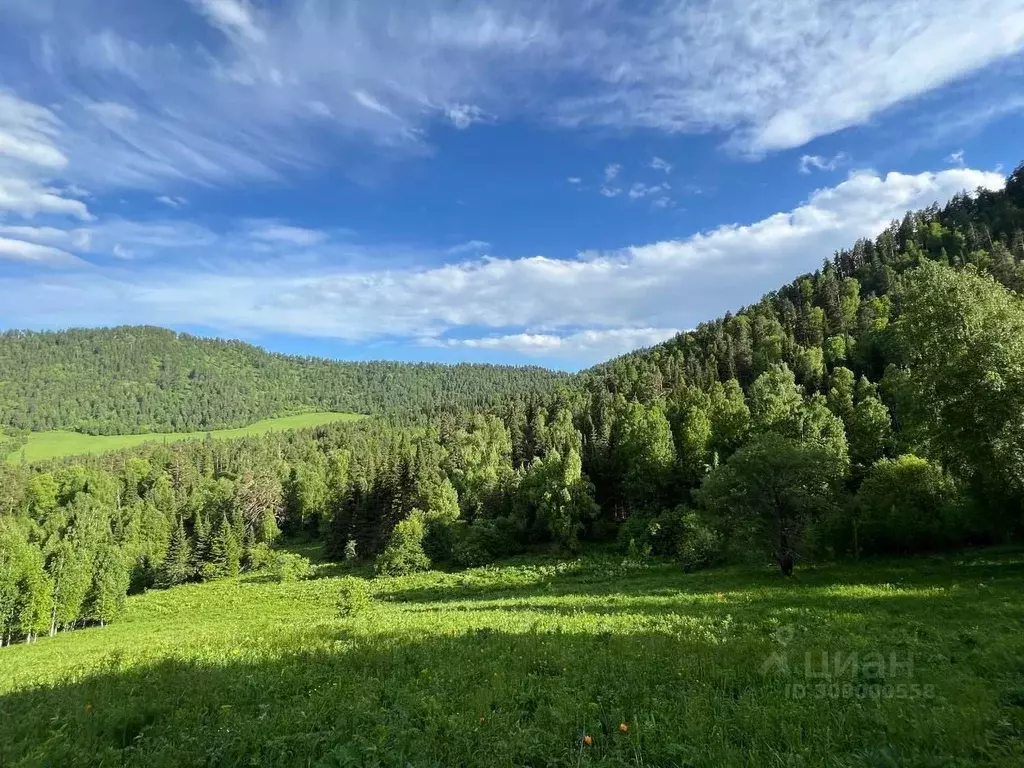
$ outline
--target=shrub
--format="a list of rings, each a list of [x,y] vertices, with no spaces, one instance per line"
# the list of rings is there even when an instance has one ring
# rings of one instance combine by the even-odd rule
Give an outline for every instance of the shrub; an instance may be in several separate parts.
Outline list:
[[[687,571],[711,566],[722,560],[722,541],[718,533],[704,522],[698,513],[684,506],[679,506],[655,516],[640,514],[630,517],[621,527],[618,540],[621,548],[630,559],[639,559],[653,555],[680,560]]]
[[[429,569],[431,563],[423,548],[423,544],[426,531],[421,511],[415,510],[410,516],[396,525],[390,536],[386,548],[375,560],[375,570],[378,575],[398,576]]]
[[[635,513],[625,520],[620,527],[617,539],[617,544],[620,550],[631,559],[638,559],[652,555],[651,536],[657,530],[652,530],[656,524],[653,516],[640,513]]]
[[[293,553],[282,552],[276,554],[271,563],[269,568],[271,576],[281,582],[286,582],[304,579],[309,577],[312,571],[311,565],[308,559],[300,555]]]
[[[356,560],[358,556],[357,551],[357,543],[355,539],[348,539],[344,547],[344,559],[347,561],[352,561]]]
[[[249,549],[247,555],[247,566],[249,570],[256,571],[261,571],[267,569],[272,565],[275,555],[274,551],[265,543],[260,542],[252,545]]]
[[[455,524],[439,517],[427,517],[425,522],[426,530],[423,545],[424,551],[432,562],[442,562],[452,560],[457,539]]]
[[[663,557],[677,557],[682,531],[682,515],[685,508],[679,507],[656,515],[640,513],[634,514],[624,522],[620,530],[618,541],[621,549],[631,556],[645,557],[652,555]]]
[[[722,561],[722,541],[720,536],[715,530],[708,526],[696,511],[686,511],[681,515],[678,545],[678,556],[683,566],[684,570],[688,572],[714,566]]]
[[[514,522],[507,518],[497,518],[492,520],[479,519],[471,523],[457,522],[454,527],[455,539],[452,556],[455,563],[463,567],[474,567],[486,564],[521,551],[519,540],[520,535]]]
[[[881,459],[870,469],[856,496],[854,507],[857,549],[869,553],[901,553],[930,550],[956,543],[962,535],[962,526],[955,502],[955,486],[939,467],[910,453],[894,459]]]
[[[369,583],[365,579],[349,576],[341,579],[341,583],[338,606],[340,617],[345,618],[352,618],[368,611],[372,606],[372,594]]]

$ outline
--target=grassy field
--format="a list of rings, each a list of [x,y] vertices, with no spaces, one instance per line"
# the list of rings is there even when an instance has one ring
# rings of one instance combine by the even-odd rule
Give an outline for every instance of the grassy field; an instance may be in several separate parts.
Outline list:
[[[788,582],[769,570],[731,569],[688,575],[669,565],[627,565],[616,559],[529,561],[453,574],[436,573],[368,582],[374,597],[366,610],[342,619],[337,608],[341,580],[335,566],[321,565],[313,580],[278,585],[250,577],[130,597],[126,616],[114,624],[0,650],[0,765],[295,766],[963,766],[1024,766],[1024,555],[984,553],[962,557],[805,568]]]
[[[215,438],[228,439],[269,432],[311,427],[333,422],[353,420],[363,418],[357,414],[322,412],[314,412],[259,421],[245,427],[207,432],[173,433],[154,433],[134,435],[95,436],[75,432],[53,431],[30,434],[26,445],[8,454],[8,462],[20,462],[23,454],[29,463],[75,455],[104,453],[129,448],[150,442],[172,442],[187,440],[203,439],[209,433]]]

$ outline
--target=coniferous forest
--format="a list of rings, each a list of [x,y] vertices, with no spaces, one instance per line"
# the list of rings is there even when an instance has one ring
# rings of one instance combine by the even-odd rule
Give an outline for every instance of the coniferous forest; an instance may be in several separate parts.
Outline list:
[[[273,549],[279,538],[321,541],[332,560],[371,563],[378,574],[398,575],[435,567],[475,567],[529,551],[577,552],[587,546],[613,547],[627,558],[665,558],[690,571],[731,563],[771,563],[786,576],[813,562],[885,555],[902,556],[1021,541],[1024,524],[1024,165],[996,192],[963,193],[944,206],[910,213],[881,233],[824,259],[821,267],[743,308],[656,347],[632,353],[571,377],[504,367],[334,363],[272,355],[240,343],[201,340],[150,327],[0,336],[0,421],[17,429],[72,428],[103,433],[219,427],[310,406],[373,413],[369,420],[228,441],[197,441],[40,465],[0,467],[0,641],[6,644],[116,619],[130,593],[261,570],[303,573],[302,557]]]
[[[12,431],[69,430],[98,435],[201,431],[243,426],[265,418],[312,410],[367,414],[411,410],[422,412],[451,408],[476,409],[515,393],[551,391],[564,377],[560,374],[534,367],[342,362],[273,354],[243,342],[205,339],[154,327],[121,327],[97,330],[80,329],[48,333],[11,331],[0,333],[0,427]]]

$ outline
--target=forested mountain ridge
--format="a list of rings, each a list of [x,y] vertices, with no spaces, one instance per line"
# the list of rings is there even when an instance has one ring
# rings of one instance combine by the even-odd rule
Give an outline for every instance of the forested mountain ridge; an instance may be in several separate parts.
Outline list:
[[[0,427],[37,431],[63,429],[99,434],[198,431],[243,426],[258,420],[306,410],[324,410],[370,414],[401,409],[478,408],[513,394],[550,392],[566,375],[536,367],[380,362],[345,362],[272,353],[244,342],[206,339],[155,327],[125,326],[106,329],[77,329],[55,332],[8,331],[0,334]]]
[[[898,311],[897,277],[927,260],[958,267],[973,265],[1016,293],[1024,295],[1024,164],[1009,177],[1004,190],[957,194],[943,209],[936,206],[907,214],[873,239],[863,239],[823,262],[823,267],[765,295],[760,302],[701,325],[653,347],[630,352],[583,372],[583,379],[600,379],[629,396],[642,395],[643,388],[671,389],[683,381],[702,386],[735,378],[745,387],[772,364],[784,362],[795,372],[799,383],[819,390],[826,370],[840,363],[880,380],[886,364],[894,361],[895,348],[887,343],[883,332]]]

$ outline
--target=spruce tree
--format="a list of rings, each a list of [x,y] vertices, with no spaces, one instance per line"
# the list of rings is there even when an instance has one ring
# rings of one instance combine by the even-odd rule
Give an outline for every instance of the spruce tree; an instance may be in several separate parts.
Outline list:
[[[211,539],[208,561],[204,566],[204,577],[209,578],[230,577],[237,576],[240,570],[241,546],[227,515],[223,514]]]
[[[171,536],[166,558],[161,568],[158,583],[162,587],[169,587],[186,582],[194,576],[195,572],[192,556],[192,551],[184,525],[184,521],[179,518],[178,523]]]

